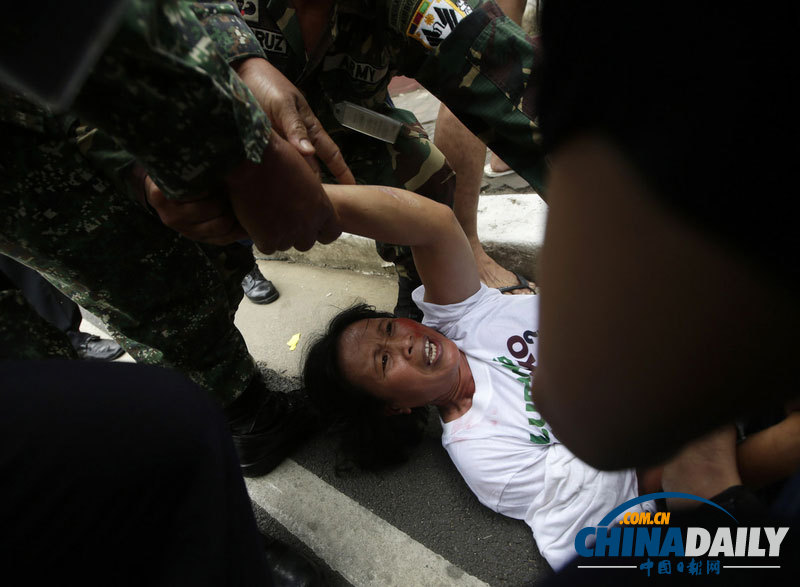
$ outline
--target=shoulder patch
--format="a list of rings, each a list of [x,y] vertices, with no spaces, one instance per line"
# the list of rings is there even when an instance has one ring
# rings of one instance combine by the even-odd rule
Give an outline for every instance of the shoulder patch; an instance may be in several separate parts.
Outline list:
[[[259,23],[259,8],[257,0],[237,0],[236,2],[241,13],[245,21]]]
[[[437,47],[456,27],[462,18],[471,13],[471,9],[467,3],[462,0],[456,0],[456,4],[448,0],[423,0],[412,18],[406,33],[408,37],[415,39],[429,49]]]

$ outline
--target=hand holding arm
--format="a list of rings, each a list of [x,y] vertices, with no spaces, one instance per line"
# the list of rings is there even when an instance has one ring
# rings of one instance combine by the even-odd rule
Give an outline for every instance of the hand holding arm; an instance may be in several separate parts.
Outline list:
[[[317,177],[294,148],[274,132],[263,154],[261,163],[244,162],[223,181],[223,186],[230,199],[235,216],[261,252],[268,253],[293,247],[299,250],[307,250],[317,241],[326,244],[336,239],[341,232],[336,214]]]
[[[234,64],[234,68],[253,94],[272,122],[273,129],[297,149],[316,170],[315,155],[323,162],[340,184],[355,184],[355,180],[338,147],[323,128],[302,94],[282,73],[264,59],[250,58]]]
[[[166,226],[193,240],[220,245],[228,244],[249,236],[261,251],[268,253],[293,247],[299,250],[308,250],[316,240],[326,244],[338,237],[341,232],[331,204],[324,192],[318,178],[297,152],[277,134],[273,134],[260,163],[244,162],[223,180],[222,190],[177,200],[167,197],[141,167],[136,166],[131,180],[139,202],[157,214]]]
[[[247,238],[247,234],[234,215],[229,199],[222,195],[205,194],[194,199],[186,198],[179,200],[167,198],[163,192],[149,176],[144,178],[143,195],[146,204],[155,211],[165,225],[192,240],[219,245],[226,245]]]

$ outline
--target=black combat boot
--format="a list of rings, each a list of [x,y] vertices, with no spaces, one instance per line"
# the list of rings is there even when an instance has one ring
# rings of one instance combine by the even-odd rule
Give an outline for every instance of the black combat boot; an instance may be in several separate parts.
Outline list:
[[[125,351],[119,344],[112,340],[103,338],[80,331],[74,331],[67,334],[79,358],[85,360],[108,361],[112,361],[123,355]]]
[[[268,304],[278,299],[279,293],[271,281],[265,278],[256,264],[253,268],[242,280],[242,286],[244,293],[249,300],[257,304]]]
[[[272,587],[324,587],[325,582],[319,569],[311,560],[298,551],[292,548],[287,544],[278,540],[262,535],[265,553]]]
[[[256,477],[266,474],[274,468],[317,429],[318,418],[301,389],[287,394],[268,390],[260,377],[255,377],[246,390],[224,409],[240,461],[242,473],[245,477]]]

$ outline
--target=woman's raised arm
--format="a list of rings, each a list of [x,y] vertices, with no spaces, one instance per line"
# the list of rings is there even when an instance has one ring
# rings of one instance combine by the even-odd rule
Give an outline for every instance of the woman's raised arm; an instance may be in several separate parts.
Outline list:
[[[480,281],[470,245],[452,210],[443,205],[405,190],[381,186],[324,185],[324,189],[332,202],[344,231],[391,243],[411,246],[416,266],[426,290],[425,301],[443,305],[460,302],[475,293],[480,288]]]

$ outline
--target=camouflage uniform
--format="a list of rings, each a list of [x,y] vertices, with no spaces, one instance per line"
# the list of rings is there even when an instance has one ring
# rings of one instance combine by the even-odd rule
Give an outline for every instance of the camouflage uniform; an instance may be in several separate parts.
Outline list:
[[[226,402],[238,395],[258,372],[234,323],[232,318],[242,295],[240,282],[253,263],[251,251],[243,246],[215,247],[193,243],[167,228],[125,194],[133,158],[120,145],[136,156],[173,198],[205,190],[246,157],[258,162],[270,136],[269,120],[223,58],[262,54],[233,6],[174,2],[161,5],[139,1],[133,3],[121,28],[74,103],[74,110],[118,138],[118,144],[106,134],[86,126],[74,115],[55,115],[29,101],[5,91],[0,96],[0,250],[37,270],[78,303],[97,314],[136,361],[177,368]],[[67,340],[47,330],[11,290],[0,291],[0,357],[74,356]],[[221,31],[216,51],[205,29]]]
[[[0,250],[39,271],[74,300],[102,318],[114,336],[138,361],[176,367],[226,402],[239,394],[257,372],[232,318],[241,297],[240,279],[253,263],[250,251],[240,246],[212,247],[190,242],[170,230],[125,195],[133,155],[140,160],[171,198],[206,190],[244,158],[258,160],[269,138],[269,123],[245,87],[226,64],[226,60],[262,54],[257,42],[230,4],[133,0],[123,25],[77,99],[74,111],[109,134],[88,128],[75,115],[56,115],[2,90],[0,98]],[[490,145],[533,183],[541,163],[532,113],[532,97],[528,85],[534,53],[520,31],[492,4],[481,5],[452,32],[455,21],[434,17],[430,30],[410,27],[419,13],[419,0],[385,0],[373,7],[376,19],[401,51],[393,55],[399,72],[413,75],[477,131],[504,139]],[[13,292],[0,292],[0,357],[26,357],[71,354],[65,337],[61,348],[37,326]],[[404,173],[402,168],[360,165],[350,161],[365,182],[394,183],[386,174]],[[387,76],[369,103],[383,109]],[[338,100],[327,74],[318,82]],[[434,176],[433,172],[417,185],[400,183],[416,190]],[[511,43],[508,55],[497,39]]]
[[[386,27],[386,18],[372,0],[335,0],[330,23],[313,54],[307,53],[297,15],[289,0],[237,0],[245,21],[250,25],[269,61],[303,92],[310,106],[341,151],[358,183],[401,187],[452,206],[455,177],[441,152],[436,148],[414,115],[387,103],[389,82],[402,60],[403,38]],[[341,101],[348,101],[386,115],[405,124],[394,145],[341,126],[333,114],[333,105]],[[385,260],[394,262],[400,274],[418,280],[409,248],[378,243],[378,252]],[[333,181],[328,175],[324,180]]]
[[[329,24],[313,54],[307,53],[296,13],[289,0],[237,0],[244,18],[253,30],[270,62],[301,90],[326,130],[338,145],[359,183],[398,186],[453,206],[454,175],[443,156],[432,143],[412,113],[387,105],[389,80],[397,73],[418,78],[423,70],[421,66],[462,17],[479,4],[478,0],[467,3],[462,0],[421,3],[420,27],[413,23],[419,2],[398,2],[394,0],[335,0]],[[339,124],[333,114],[333,106],[340,101],[349,101],[389,116],[406,124],[395,145],[389,144],[348,129]],[[417,278],[409,248],[378,244],[378,251],[384,259],[396,262],[402,275],[408,273]],[[464,108],[475,100],[471,92],[479,89],[479,83],[448,103],[457,115],[470,115]],[[452,63],[435,56],[440,71],[452,73]],[[504,118],[514,107],[506,102],[496,113]],[[476,81],[462,72],[468,85]],[[481,129],[493,128],[481,119]],[[520,58],[503,63],[504,69]],[[457,57],[459,65],[464,61],[463,54]],[[522,32],[515,32],[521,41]],[[485,109],[479,109],[485,118]]]

